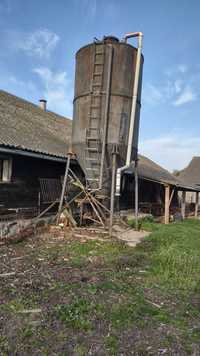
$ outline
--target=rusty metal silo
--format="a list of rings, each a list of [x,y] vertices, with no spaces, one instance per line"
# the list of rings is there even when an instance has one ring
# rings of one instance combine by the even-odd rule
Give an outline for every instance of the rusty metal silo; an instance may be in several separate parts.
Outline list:
[[[104,37],[102,41],[96,41],[88,45],[81,48],[76,55],[76,64],[75,87],[73,122],[72,143],[73,149],[82,168],[85,174],[88,185],[93,189],[109,189],[111,173],[111,153],[114,145],[118,148],[118,168],[126,163],[127,148],[133,95],[133,89],[137,55],[137,49],[124,41],[120,41],[114,37]],[[139,83],[138,88],[135,126],[132,144],[132,150],[131,159],[134,159],[137,153],[141,90],[143,57],[142,57],[139,76]]]

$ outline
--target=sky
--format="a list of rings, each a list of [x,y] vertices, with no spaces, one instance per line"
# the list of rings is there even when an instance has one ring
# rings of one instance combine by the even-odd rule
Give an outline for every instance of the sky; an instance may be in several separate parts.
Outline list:
[[[105,35],[114,35],[121,39],[126,32],[142,31],[144,35],[143,49],[144,59],[142,102],[140,126],[139,151],[171,171],[184,168],[194,156],[200,155],[200,24],[199,20],[200,8],[200,0],[194,0],[73,0],[0,0],[0,89],[4,90],[37,104],[39,99],[44,98],[48,100],[48,109],[68,117],[72,118],[73,112],[74,75],[75,71],[75,53],[80,47],[93,41],[94,36],[100,39]]]

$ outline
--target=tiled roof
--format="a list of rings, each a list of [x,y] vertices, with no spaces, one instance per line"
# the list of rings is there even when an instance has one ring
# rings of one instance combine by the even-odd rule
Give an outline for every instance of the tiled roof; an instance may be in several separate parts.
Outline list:
[[[58,157],[65,157],[67,152],[68,146],[71,141],[72,121],[64,117],[49,111],[45,111],[38,106],[6,92],[0,90],[0,146],[20,149],[38,153],[46,154]]]

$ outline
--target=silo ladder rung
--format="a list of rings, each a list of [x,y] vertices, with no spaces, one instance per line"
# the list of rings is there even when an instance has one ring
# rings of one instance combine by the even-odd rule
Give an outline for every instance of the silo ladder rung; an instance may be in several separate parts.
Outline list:
[[[88,151],[95,152],[99,152],[99,150],[97,148],[93,147],[86,147],[87,152]]]
[[[100,180],[97,178],[87,178],[87,181],[93,181],[98,182]]]
[[[91,108],[96,109],[100,109],[100,106],[98,105],[91,105]]]
[[[103,72],[96,72],[92,75],[95,76],[102,76]]]
[[[97,172],[99,172],[99,169],[98,168],[88,167],[87,166],[86,170]]]
[[[99,137],[95,136],[95,137],[90,136],[86,138],[88,139],[86,140],[93,141],[99,141]]]
[[[84,158],[88,161],[89,161],[94,164],[99,165],[100,165],[100,162],[95,158],[88,157]]]

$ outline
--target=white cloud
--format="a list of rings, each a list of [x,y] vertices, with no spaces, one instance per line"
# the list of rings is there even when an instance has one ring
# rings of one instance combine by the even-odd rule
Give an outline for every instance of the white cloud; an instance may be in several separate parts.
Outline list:
[[[187,135],[183,136],[179,135],[167,135],[159,138],[151,139],[144,140],[140,142],[140,150],[139,148],[140,153],[145,155],[168,170],[172,171],[176,169],[180,170],[187,166],[187,165],[193,156],[200,156],[200,142],[199,137],[188,137]]]
[[[30,80],[25,82],[25,81],[19,79],[12,75],[8,78],[9,83],[13,85],[15,87],[19,89],[17,90],[21,89],[25,89],[26,91],[28,90],[30,92],[35,92],[33,93],[37,92],[37,89],[33,82],[31,81]]]
[[[151,105],[154,105],[160,103],[163,99],[163,95],[161,90],[157,88],[153,85],[149,83],[147,83],[144,87],[142,92],[142,96],[145,102]]]
[[[195,92],[188,86],[183,90],[183,91],[173,103],[174,106],[180,106],[187,103],[195,101],[197,98],[197,96]]]
[[[180,93],[182,89],[183,85],[183,81],[179,79],[177,79],[176,81],[175,79],[174,86],[174,87],[176,94]]]
[[[13,45],[15,49],[24,51],[28,55],[32,56],[48,58],[53,50],[54,50],[56,46],[59,41],[59,36],[56,34],[47,29],[40,29],[42,30],[37,30],[33,33],[16,35],[17,39]]]
[[[34,73],[36,73],[40,78],[42,82],[43,87],[43,91],[41,94],[48,102],[48,108],[52,110],[65,116],[72,117],[72,109],[73,89],[70,81],[68,80],[66,72],[52,72],[49,68],[45,67],[34,68]]]
[[[187,103],[195,101],[198,97],[200,93],[198,88],[199,78],[200,73],[198,72],[190,76],[186,75],[181,75],[186,72],[187,72],[188,68],[184,65],[180,65],[172,70],[171,68],[171,74],[169,74],[169,69],[163,78],[161,82],[156,85],[154,83],[150,83],[144,84],[143,92],[143,96],[144,102],[151,105],[166,104],[166,103],[175,106],[180,106]]]
[[[179,65],[178,67],[178,71],[182,73],[188,72],[186,71],[188,70],[187,66],[182,64],[183,65]]]

